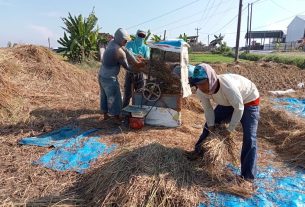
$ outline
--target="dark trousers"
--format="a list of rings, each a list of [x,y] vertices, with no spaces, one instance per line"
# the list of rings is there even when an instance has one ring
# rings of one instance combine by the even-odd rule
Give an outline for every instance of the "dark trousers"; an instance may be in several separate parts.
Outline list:
[[[256,175],[257,169],[256,163],[257,161],[257,131],[259,116],[259,106],[245,106],[243,115],[241,121],[242,126],[243,130],[243,141],[241,155],[241,176],[247,179],[254,179]],[[230,121],[234,110],[234,108],[230,106],[223,106],[219,105],[214,109],[215,117],[215,124],[225,123]],[[207,137],[209,135],[209,131],[207,129],[207,124],[205,124],[203,131],[200,137],[195,146],[195,151],[199,153],[203,153],[202,152],[201,146],[203,142]]]
[[[127,72],[125,78],[124,91],[123,104],[123,108],[129,105],[130,99],[131,99],[133,90],[136,91],[140,89],[144,86],[144,78],[143,73],[133,73]]]

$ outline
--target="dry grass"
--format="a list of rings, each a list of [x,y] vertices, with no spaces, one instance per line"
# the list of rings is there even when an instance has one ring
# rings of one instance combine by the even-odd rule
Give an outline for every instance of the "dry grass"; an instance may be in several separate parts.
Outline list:
[[[298,90],[297,85],[298,83],[305,82],[305,70],[301,70],[296,66],[282,64],[270,62],[248,62],[244,63],[242,62],[237,64],[211,64],[214,69],[215,69],[217,73],[234,73],[242,75],[246,77],[255,83],[261,95],[270,95],[267,91],[282,90],[293,89]]]
[[[0,97],[3,98],[0,110],[0,124],[15,123],[19,121],[27,121],[30,117],[31,110],[44,107],[72,108],[84,108],[88,105],[98,105],[98,85],[96,75],[96,71],[92,72],[81,70],[74,66],[64,61],[58,56],[46,48],[33,46],[29,46],[20,46],[16,48],[0,50]]]
[[[294,116],[282,110],[277,110],[272,108],[272,106],[269,102],[261,111],[260,132],[264,134],[266,139],[270,142],[276,146],[276,149],[279,153],[281,160],[288,162],[293,165],[305,168],[305,132],[304,125],[305,127],[305,121]]]

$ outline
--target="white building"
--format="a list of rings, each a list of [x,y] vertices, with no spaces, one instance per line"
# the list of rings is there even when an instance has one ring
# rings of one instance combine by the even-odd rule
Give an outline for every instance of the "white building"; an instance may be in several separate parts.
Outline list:
[[[305,15],[297,15],[288,26],[286,40],[286,42],[293,42],[301,39],[305,37]]]

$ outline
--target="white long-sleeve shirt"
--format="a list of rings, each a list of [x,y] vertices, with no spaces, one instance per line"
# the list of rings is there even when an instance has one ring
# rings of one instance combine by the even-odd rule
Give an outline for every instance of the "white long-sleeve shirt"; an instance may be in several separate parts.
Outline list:
[[[233,74],[223,74],[217,76],[219,80],[220,85],[219,89],[217,93],[212,95],[205,94],[198,89],[196,93],[202,103],[204,110],[207,123],[209,127],[215,125],[215,117],[213,108],[209,99],[213,99],[216,104],[226,106],[232,106],[234,109],[231,120],[228,127],[228,131],[233,131],[236,127],[240,121],[242,117],[244,109],[244,104],[248,103],[255,100],[259,97],[259,93],[254,83],[249,80],[241,75]]]

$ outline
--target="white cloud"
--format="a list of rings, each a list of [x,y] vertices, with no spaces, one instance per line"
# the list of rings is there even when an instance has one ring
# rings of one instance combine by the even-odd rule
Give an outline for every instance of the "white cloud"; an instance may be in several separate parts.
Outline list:
[[[46,39],[47,38],[55,37],[54,31],[53,33],[49,28],[48,28],[44,26],[36,25],[30,25],[29,28],[33,30],[44,38]]]

